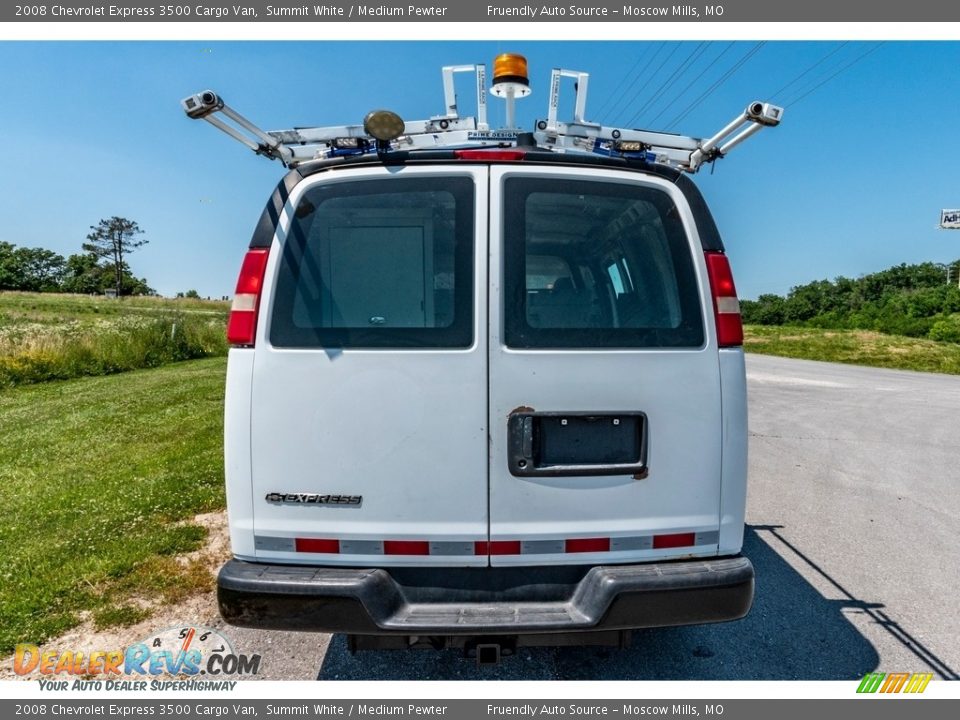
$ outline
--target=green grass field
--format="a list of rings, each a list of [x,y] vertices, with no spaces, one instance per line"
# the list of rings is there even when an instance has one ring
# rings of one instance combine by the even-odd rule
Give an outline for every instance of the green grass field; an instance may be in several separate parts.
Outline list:
[[[40,642],[73,627],[87,610],[99,626],[134,622],[145,614],[138,599],[175,600],[206,577],[172,561],[172,556],[199,547],[205,535],[204,529],[181,521],[223,507],[222,422],[225,358],[212,358],[117,375],[38,384],[0,391],[0,568],[0,652],[10,651],[17,642]]]
[[[960,374],[960,344],[912,338],[858,330],[829,330],[800,327],[747,325],[745,329],[745,351],[795,358],[938,373]]]
[[[0,388],[91,375],[105,375],[139,368],[156,367],[181,360],[224,355],[227,349],[224,333],[229,306],[227,302],[143,297],[116,299],[73,295],[9,292],[0,292]]]

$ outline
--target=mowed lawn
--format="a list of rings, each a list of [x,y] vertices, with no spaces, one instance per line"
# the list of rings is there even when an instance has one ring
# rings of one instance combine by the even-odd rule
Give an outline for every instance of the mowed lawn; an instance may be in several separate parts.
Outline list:
[[[37,643],[63,632],[89,613],[97,624],[124,624],[144,617],[143,600],[175,600],[208,575],[173,562],[172,556],[200,547],[206,530],[188,522],[194,515],[223,507],[222,419],[225,358],[210,358],[114,375],[37,384],[0,391],[0,652],[9,652],[19,642]]]

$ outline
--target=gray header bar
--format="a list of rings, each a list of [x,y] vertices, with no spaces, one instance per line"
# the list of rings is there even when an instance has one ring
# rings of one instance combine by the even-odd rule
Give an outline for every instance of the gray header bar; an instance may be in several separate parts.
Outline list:
[[[569,701],[565,700],[414,700],[408,699],[386,700],[375,699],[339,700],[258,700],[236,699],[225,693],[221,698],[197,700],[185,694],[174,698],[133,700],[106,698],[80,700],[45,697],[24,702],[0,700],[0,712],[5,717],[28,717],[32,720],[67,717],[132,719],[171,714],[179,720],[209,720],[215,718],[294,716],[298,720],[325,720],[330,717],[363,719],[384,717],[423,720],[428,717],[444,720],[537,720],[541,718],[574,717],[584,720],[612,720],[652,717],[685,720],[711,718],[726,720],[804,720],[817,717],[840,717],[850,720],[900,720],[908,716],[913,720],[935,720],[956,715],[960,700],[921,700],[917,698],[889,698],[834,700],[654,700],[650,699]],[[856,681],[851,681],[851,695],[855,694]]]
[[[549,3],[489,2],[482,0],[408,0],[380,3],[356,3],[321,0],[299,4],[294,0],[238,0],[237,4],[212,0],[171,0],[167,3],[144,0],[65,0],[53,2],[25,0],[24,4],[3,5],[0,9],[0,22],[346,22],[596,22],[619,23],[677,22],[960,22],[960,4],[934,0],[802,0],[790,2],[763,0],[728,0],[674,4],[660,0],[580,0],[573,2],[558,0]]]

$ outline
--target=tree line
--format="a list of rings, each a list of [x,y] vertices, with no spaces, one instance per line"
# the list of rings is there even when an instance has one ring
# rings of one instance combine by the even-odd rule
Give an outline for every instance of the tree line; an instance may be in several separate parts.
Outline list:
[[[81,247],[82,252],[65,257],[48,249],[20,247],[5,241],[0,241],[0,290],[9,290],[90,294],[101,294],[111,288],[118,295],[151,295],[156,293],[144,279],[133,276],[125,257],[149,241],[140,237],[143,232],[135,222],[115,215],[90,227],[90,231]]]
[[[742,300],[741,309],[744,322],[765,325],[797,325],[836,329],[859,329],[945,341],[960,342],[960,289],[957,284],[960,271],[957,262],[944,265],[928,262],[914,265],[903,264],[855,279],[840,276],[832,280],[819,280],[792,288],[785,297],[774,294],[761,295],[755,300]]]

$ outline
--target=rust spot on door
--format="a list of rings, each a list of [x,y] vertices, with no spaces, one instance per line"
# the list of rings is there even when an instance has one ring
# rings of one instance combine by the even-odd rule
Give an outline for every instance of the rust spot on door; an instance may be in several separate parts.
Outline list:
[[[507,416],[510,417],[517,414],[524,414],[536,412],[533,408],[525,406],[519,406],[511,411]]]

